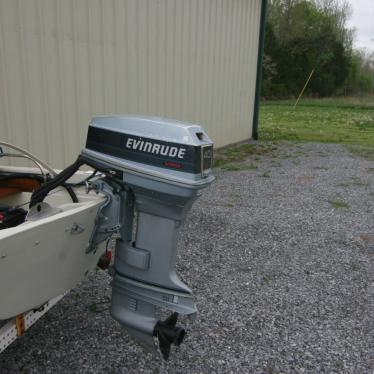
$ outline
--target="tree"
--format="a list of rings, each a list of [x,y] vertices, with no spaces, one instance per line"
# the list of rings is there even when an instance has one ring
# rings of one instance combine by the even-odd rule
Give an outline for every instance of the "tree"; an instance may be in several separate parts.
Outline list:
[[[350,95],[360,95],[372,93],[374,92],[374,52],[370,54],[363,50],[358,50],[353,53],[350,67],[348,76],[345,82],[344,89],[344,93]]]
[[[349,73],[352,50],[352,31],[347,28],[346,24],[350,10],[346,3],[342,4],[336,0],[270,0],[265,43],[265,53],[268,70],[270,60],[275,68],[276,74],[269,79],[269,74],[265,70],[264,77],[265,94],[277,97],[286,96],[294,96],[299,93],[310,73],[314,68],[315,72],[307,91],[310,95],[326,96],[332,94],[343,85],[345,80]]]

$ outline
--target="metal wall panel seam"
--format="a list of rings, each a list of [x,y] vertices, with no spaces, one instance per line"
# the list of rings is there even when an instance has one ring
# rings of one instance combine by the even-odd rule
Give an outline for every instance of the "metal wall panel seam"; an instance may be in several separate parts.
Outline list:
[[[240,60],[239,79],[238,89],[239,91],[239,100],[240,120],[243,121],[243,125],[247,127],[247,121],[245,120],[246,114],[248,110],[246,106],[246,98],[244,90],[244,81],[243,76],[245,69],[245,65],[243,62],[245,54],[246,28],[247,30],[247,19],[244,5],[241,14],[241,30],[240,43],[240,47],[239,62]],[[250,126],[250,120],[248,124]]]
[[[91,25],[90,16],[90,8],[89,3],[90,5],[90,0],[86,0],[87,15],[87,38],[88,36],[87,45],[87,52],[88,56],[87,67],[89,73],[88,76],[88,85],[89,89],[88,92],[90,113],[93,113],[93,105],[91,93],[92,91],[92,80],[91,82],[92,73],[91,54],[92,54],[91,50],[92,40],[92,35],[90,31],[90,23]]]
[[[77,60],[77,43],[79,43],[79,39],[77,34],[76,25],[77,10],[75,4],[77,3],[73,0],[71,0],[70,5],[71,11],[72,29],[72,33],[73,37],[72,40],[73,62],[73,69],[74,91],[74,104],[75,122],[75,126],[78,136],[75,137],[75,141],[76,147],[83,146],[83,144],[80,144],[80,140],[83,139],[82,132],[80,131],[81,127],[80,122],[80,107],[78,103],[79,97],[79,92],[81,92],[80,87],[80,81],[78,78],[78,69],[79,71]]]
[[[236,101],[238,100],[237,83],[238,61],[239,49],[238,28],[241,22],[238,22],[239,17],[239,6],[242,2],[242,0],[234,1],[233,12],[233,20],[236,19],[232,26],[232,33],[233,33],[231,41],[233,45],[232,68],[231,75],[231,85],[232,93],[228,104],[230,109],[231,115],[231,120],[228,125],[229,129],[230,136],[229,141],[233,142],[236,137],[233,130],[234,123],[239,129],[240,134],[242,130],[237,120]]]
[[[46,145],[45,156],[46,160],[50,160],[53,152],[53,144],[50,132],[48,128],[49,118],[49,106],[47,105],[48,99],[48,87],[47,83],[46,72],[42,64],[40,64],[41,76],[42,83],[41,81],[42,90],[41,94],[42,98],[43,113],[44,123],[42,123],[44,135],[45,133]],[[37,6],[38,20],[40,35],[40,55],[41,61],[46,61],[45,46],[45,31],[43,22],[43,18],[44,20],[41,0],[37,0]]]
[[[4,104],[3,104],[5,116],[5,120],[7,131],[7,136],[4,140],[11,142],[13,141],[12,131],[11,126],[11,120],[9,108],[9,104],[8,79],[6,69],[6,61],[5,54],[6,50],[3,35],[5,34],[3,28],[1,20],[1,10],[0,12],[0,57],[1,73],[3,78],[2,80],[4,83],[3,87],[4,97]]]
[[[67,149],[68,145],[68,141],[65,127],[67,123],[65,119],[65,102],[63,78],[62,66],[61,65],[63,60],[61,48],[61,23],[60,16],[61,12],[59,6],[60,2],[57,0],[54,1],[55,7],[55,11],[57,24],[56,25],[57,29],[56,36],[56,42],[58,59],[57,61],[58,69],[59,91],[58,89],[60,102],[59,107],[59,120],[55,119],[60,123],[61,134],[62,138],[58,140],[62,143],[63,147],[62,146],[63,155],[61,156],[64,161],[66,161],[69,149]]]
[[[215,60],[214,56],[215,52],[215,40],[217,36],[216,34],[217,16],[215,5],[217,1],[211,0],[209,2],[209,35],[207,48],[208,52],[208,56],[207,65],[208,73],[206,77],[207,81],[206,94],[207,92],[207,101],[206,106],[208,122],[209,124],[213,123],[214,119],[213,115],[214,111],[214,98],[213,83],[216,79],[215,74],[214,76],[215,70],[214,68]]]
[[[237,88],[237,97],[234,104],[234,112],[235,110],[234,119],[235,123],[238,123],[240,128],[241,135],[243,130],[242,131],[243,124],[242,117],[244,113],[242,109],[241,98],[242,95],[241,90],[241,71],[242,63],[241,65],[242,52],[243,32],[242,34],[243,28],[243,20],[244,2],[245,1],[241,0],[239,9],[237,38],[238,38],[238,47],[237,58],[236,67],[237,65],[236,74],[235,85]]]
[[[31,130],[30,115],[30,107],[28,95],[29,82],[28,81],[28,73],[26,70],[26,59],[24,27],[24,21],[22,11],[20,4],[21,0],[17,0],[17,8],[19,23],[20,52],[21,56],[21,60],[22,74],[21,73],[23,90],[22,95],[25,107],[25,124],[14,124],[17,126],[22,126],[24,131],[26,132],[25,142],[23,146],[29,149],[34,149],[30,145],[31,135],[30,128]]]

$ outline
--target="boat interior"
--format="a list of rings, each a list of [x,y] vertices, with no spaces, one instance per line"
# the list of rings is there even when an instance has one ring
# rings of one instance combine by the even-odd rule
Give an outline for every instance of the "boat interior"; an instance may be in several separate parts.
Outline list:
[[[24,173],[15,170],[12,172],[5,172],[0,170],[0,229],[10,228],[18,225],[24,222],[27,214],[27,209],[24,208],[29,200],[32,192],[34,190],[40,186],[42,182],[42,177],[36,174]]]
[[[55,171],[35,157],[17,147],[0,142],[0,160],[3,161],[6,157],[11,158],[15,157],[28,159],[35,163],[36,167],[25,167],[4,165],[0,164],[0,230],[14,227],[20,225],[26,221],[29,210],[29,204],[33,191],[42,185],[42,183],[52,176],[56,175]],[[73,202],[86,203],[93,200],[103,199],[94,194],[88,194],[85,192],[84,183],[80,183],[93,174],[90,172],[80,172],[72,178],[71,184],[57,188],[46,197],[45,202],[54,207],[62,208],[62,210],[68,210],[74,208]],[[4,144],[10,148],[15,148],[17,153],[4,152]]]

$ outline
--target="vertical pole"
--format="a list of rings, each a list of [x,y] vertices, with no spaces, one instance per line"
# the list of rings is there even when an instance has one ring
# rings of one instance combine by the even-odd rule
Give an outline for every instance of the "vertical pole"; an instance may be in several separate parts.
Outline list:
[[[296,108],[307,86],[313,75],[315,71],[315,68],[314,68],[308,78],[298,98],[294,106],[294,110]]]
[[[258,133],[259,111],[261,91],[262,69],[264,50],[265,34],[266,22],[267,0],[262,0],[261,5],[261,11],[260,32],[259,36],[258,57],[257,64],[256,85],[255,98],[253,120],[252,135],[253,139],[258,140]]]

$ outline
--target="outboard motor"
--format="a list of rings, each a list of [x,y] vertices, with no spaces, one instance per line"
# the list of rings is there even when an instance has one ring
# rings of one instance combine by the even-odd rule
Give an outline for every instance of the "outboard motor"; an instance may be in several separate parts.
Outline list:
[[[176,326],[178,314],[187,315],[194,315],[196,311],[191,290],[177,275],[175,269],[178,237],[182,225],[193,203],[201,193],[214,179],[211,171],[213,151],[213,143],[200,126],[160,118],[105,116],[94,118],[89,127],[86,148],[82,151],[81,160],[105,173],[108,177],[103,179],[110,185],[111,179],[117,184],[122,184],[123,188],[103,209],[96,229],[91,242],[93,246],[108,237],[107,233],[119,230],[120,237],[117,241],[112,288],[111,314],[134,338],[150,349],[156,350],[155,337],[159,340],[159,347],[164,358],[168,358],[172,344],[179,345],[182,341],[186,331]],[[172,311],[171,315],[164,321],[158,321],[155,313],[157,307]]]

